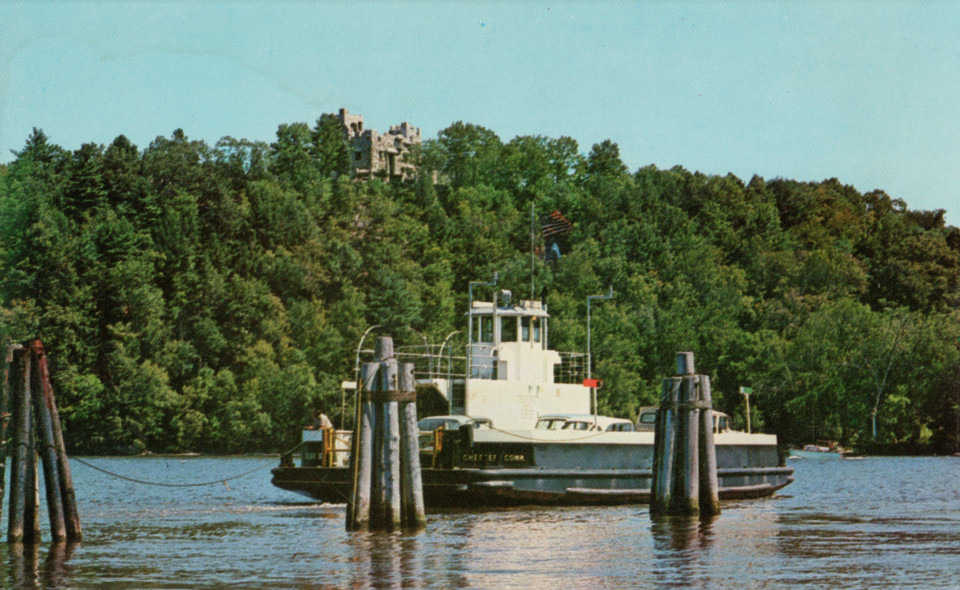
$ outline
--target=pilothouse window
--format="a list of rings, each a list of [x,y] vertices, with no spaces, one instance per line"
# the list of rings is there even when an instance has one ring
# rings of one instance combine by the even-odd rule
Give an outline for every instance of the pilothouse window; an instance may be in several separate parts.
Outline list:
[[[501,342],[516,342],[518,334],[518,326],[516,317],[501,317]]]
[[[493,343],[493,318],[490,316],[474,316],[474,324],[473,337],[474,343]]]
[[[521,318],[521,341],[528,342],[532,341],[537,343],[541,342],[541,323],[535,318],[530,316]]]

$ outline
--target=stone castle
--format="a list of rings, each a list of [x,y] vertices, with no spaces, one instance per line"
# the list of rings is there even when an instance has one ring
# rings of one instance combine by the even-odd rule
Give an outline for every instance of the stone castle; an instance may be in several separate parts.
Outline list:
[[[379,178],[389,181],[411,180],[416,176],[418,169],[410,160],[410,149],[414,146],[422,143],[420,128],[412,126],[406,122],[390,127],[389,131],[381,135],[376,129],[364,129],[363,116],[358,114],[350,114],[345,108],[341,108],[336,116],[340,122],[350,150],[351,165],[354,177],[363,180]]]

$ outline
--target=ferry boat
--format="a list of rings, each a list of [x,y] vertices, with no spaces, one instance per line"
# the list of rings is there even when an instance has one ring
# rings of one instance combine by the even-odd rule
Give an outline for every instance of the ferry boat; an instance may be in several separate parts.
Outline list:
[[[587,379],[587,356],[582,353],[561,353],[548,347],[549,317],[547,307],[539,301],[527,300],[512,304],[506,291],[485,302],[470,300],[466,349],[455,357],[449,337],[438,348],[424,347],[416,351],[396,350],[401,362],[415,362],[418,409],[444,415],[421,420],[420,453],[424,499],[427,508],[539,504],[544,505],[572,505],[649,503],[652,477],[655,408],[642,409],[637,423],[596,415],[594,381]],[[720,499],[767,497],[793,481],[793,469],[784,465],[777,448],[777,436],[732,431],[724,414],[717,413],[715,436]],[[345,503],[351,491],[352,472],[349,468],[350,430],[304,430],[299,466],[287,455],[272,472],[274,485],[328,503]],[[355,381],[343,383],[346,393],[355,394]],[[356,366],[360,367],[361,343]]]

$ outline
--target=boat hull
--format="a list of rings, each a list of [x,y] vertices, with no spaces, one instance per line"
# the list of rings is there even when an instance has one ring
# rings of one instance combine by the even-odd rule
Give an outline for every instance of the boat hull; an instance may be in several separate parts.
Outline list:
[[[463,507],[521,505],[582,505],[648,503],[650,499],[653,453],[652,436],[636,433],[610,433],[582,442],[556,441],[518,442],[516,437],[503,433],[479,433],[464,430],[461,436],[448,436],[437,454],[421,453],[421,471],[425,504],[429,507]],[[782,464],[775,444],[736,444],[732,441],[717,447],[719,497],[724,500],[769,496],[793,481],[793,469]],[[273,469],[273,485],[323,502],[346,503],[352,488],[352,471],[347,467],[299,466],[287,464]],[[616,444],[624,439],[634,444]]]
[[[651,470],[594,470],[490,469],[427,469],[422,470],[424,500],[427,507],[466,507],[522,505],[588,505],[650,503]],[[312,467],[280,466],[272,471],[274,485],[325,503],[346,503],[350,493],[352,473],[348,467]],[[767,497],[793,481],[793,469],[786,467],[719,469],[718,474],[720,500]]]
[[[794,449],[790,451],[791,457],[795,457],[803,459],[838,459],[842,458],[841,453],[834,451],[814,451],[796,450]]]

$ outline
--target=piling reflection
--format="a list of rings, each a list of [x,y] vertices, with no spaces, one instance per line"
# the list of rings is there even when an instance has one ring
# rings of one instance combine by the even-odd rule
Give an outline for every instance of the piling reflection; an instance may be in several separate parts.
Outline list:
[[[420,544],[417,533],[392,533],[362,532],[349,535],[346,540],[350,547],[353,566],[351,574],[351,587],[384,589],[403,588],[423,588],[423,562],[420,555]]]
[[[51,545],[44,551],[41,545],[31,544],[7,544],[7,570],[2,577],[5,587],[26,588],[65,588],[73,586],[72,571],[69,563],[79,545],[75,543],[59,543]]]
[[[651,534],[653,542],[654,573],[657,587],[691,587],[703,581],[703,574],[708,565],[710,550],[714,539],[713,525],[717,517],[713,516],[700,518],[695,516],[653,516],[651,520]]]
[[[680,551],[694,547],[704,549],[711,545],[713,538],[713,524],[718,517],[714,516],[701,518],[685,516],[656,516],[651,518],[651,532],[653,536],[655,548],[660,551]]]

